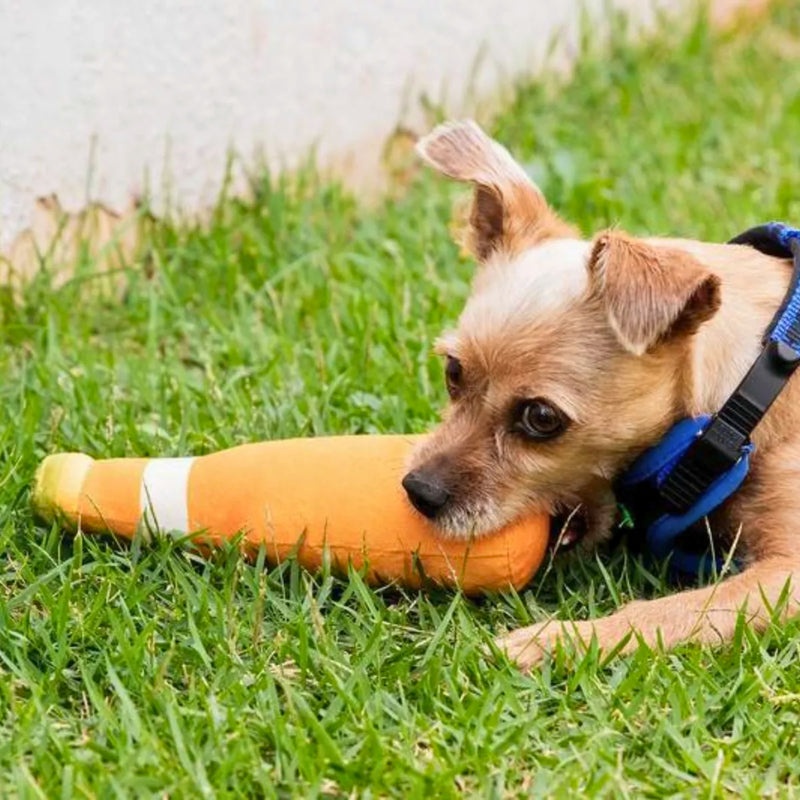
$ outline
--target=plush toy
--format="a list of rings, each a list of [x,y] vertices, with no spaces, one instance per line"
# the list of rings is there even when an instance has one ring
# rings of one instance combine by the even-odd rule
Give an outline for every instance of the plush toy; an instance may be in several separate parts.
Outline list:
[[[46,521],[58,521],[85,533],[109,532],[130,539],[138,530],[193,534],[192,541],[202,545],[217,544],[237,536],[243,550],[251,556],[264,546],[267,561],[275,564],[294,554],[305,568],[318,570],[327,554],[336,568],[365,567],[367,579],[373,583],[397,582],[409,587],[419,587],[427,579],[471,593],[525,586],[541,563],[548,541],[549,519],[542,515],[530,517],[489,536],[469,541],[443,538],[408,502],[400,484],[410,449],[417,436],[344,436],[275,441],[245,445],[205,456],[181,458],[134,458],[97,460],[80,453],[59,453],[46,458],[37,471],[32,500],[37,513]]]

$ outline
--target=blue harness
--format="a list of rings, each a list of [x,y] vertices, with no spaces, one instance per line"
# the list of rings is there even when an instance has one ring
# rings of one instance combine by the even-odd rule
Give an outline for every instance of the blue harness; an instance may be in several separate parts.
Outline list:
[[[645,548],[659,560],[671,555],[670,567],[679,573],[697,575],[722,566],[722,558],[707,552],[694,552],[682,546],[682,535],[720,505],[738,489],[747,475],[753,446],[750,435],[785,385],[800,362],[800,230],[778,223],[769,223],[748,230],[731,240],[731,244],[749,245],[768,255],[794,260],[792,280],[783,302],[767,328],[762,341],[762,351],[738,387],[716,414],[685,419],[677,423],[658,444],[643,453],[620,478],[617,485],[617,497],[632,513],[637,526],[645,527]]]

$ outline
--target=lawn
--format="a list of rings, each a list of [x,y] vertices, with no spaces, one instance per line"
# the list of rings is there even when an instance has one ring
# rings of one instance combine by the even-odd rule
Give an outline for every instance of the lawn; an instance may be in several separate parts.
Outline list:
[[[667,655],[642,648],[624,659],[555,659],[528,677],[486,656],[485,645],[495,633],[554,614],[582,618],[611,611],[629,599],[674,591],[659,572],[621,551],[579,564],[556,564],[520,595],[481,599],[368,589],[359,577],[308,576],[291,563],[270,572],[222,551],[209,563],[170,543],[126,548],[110,539],[70,538],[34,523],[26,490],[38,461],[51,451],[76,449],[99,456],[202,453],[252,440],[333,433],[422,431],[434,424],[445,397],[442,370],[429,348],[436,333],[455,318],[468,290],[472,266],[449,240],[448,220],[459,189],[427,173],[406,172],[384,201],[372,207],[308,170],[290,179],[254,176],[251,200],[221,199],[208,224],[150,222],[142,254],[122,275],[105,276],[85,257],[68,283],[55,289],[51,258],[16,302],[2,302],[0,438],[4,465],[0,499],[0,794],[36,797],[267,796],[505,797],[526,794],[622,796],[758,796],[800,793],[800,626],[795,622],[757,636],[742,630],[733,645],[714,650],[685,646]],[[492,129],[521,159],[557,209],[588,233],[612,224],[631,231],[724,240],[750,225],[774,218],[800,222],[800,11],[787,1],[763,20],[721,35],[700,22],[663,26],[651,39],[635,44],[622,30],[607,50],[587,41],[574,74],[521,85]]]

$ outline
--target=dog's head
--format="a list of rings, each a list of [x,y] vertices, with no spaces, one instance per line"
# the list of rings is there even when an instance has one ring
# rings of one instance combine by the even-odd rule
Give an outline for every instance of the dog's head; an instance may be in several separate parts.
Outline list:
[[[443,422],[415,452],[403,484],[412,503],[447,535],[479,535],[507,523],[524,512],[564,513],[579,505],[585,525],[574,529],[595,540],[608,528],[613,507],[612,479],[632,457],[660,437],[681,413],[682,383],[689,379],[690,336],[714,314],[720,303],[719,280],[686,252],[648,244],[612,230],[586,242],[550,209],[541,193],[507,151],[471,122],[442,125],[418,143],[418,152],[431,165],[451,178],[476,184],[467,227],[467,244],[479,264],[472,292],[455,329],[440,337],[436,350],[444,357],[444,374],[451,401]]]

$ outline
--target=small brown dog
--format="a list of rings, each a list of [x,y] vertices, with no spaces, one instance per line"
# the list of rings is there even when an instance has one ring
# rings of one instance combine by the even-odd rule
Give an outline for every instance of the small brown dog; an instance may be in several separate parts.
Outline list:
[[[762,334],[785,295],[791,274],[791,263],[748,247],[672,239],[637,239],[612,229],[587,241],[556,215],[513,157],[472,122],[442,124],[418,143],[418,152],[427,163],[451,178],[475,184],[467,231],[468,247],[480,265],[456,330],[442,335],[436,349],[446,359],[445,376],[451,402],[444,422],[414,454],[404,485],[412,503],[448,536],[467,530],[478,536],[529,510],[570,516],[561,537],[588,549],[607,539],[617,511],[611,483],[637,455],[660,439],[679,418],[718,411],[760,352]],[[735,544],[747,568],[717,584],[654,600],[632,602],[608,617],[581,622],[551,621],[514,631],[498,643],[522,668],[529,668],[561,638],[586,646],[595,636],[602,651],[635,649],[638,641],[669,647],[685,641],[708,643],[730,640],[740,611],[756,628],[766,626],[780,600],[781,614],[795,613],[800,598],[800,551],[793,530],[800,522],[800,383],[791,381],[756,430],[750,474],[742,488],[713,515],[711,527],[721,546]]]

